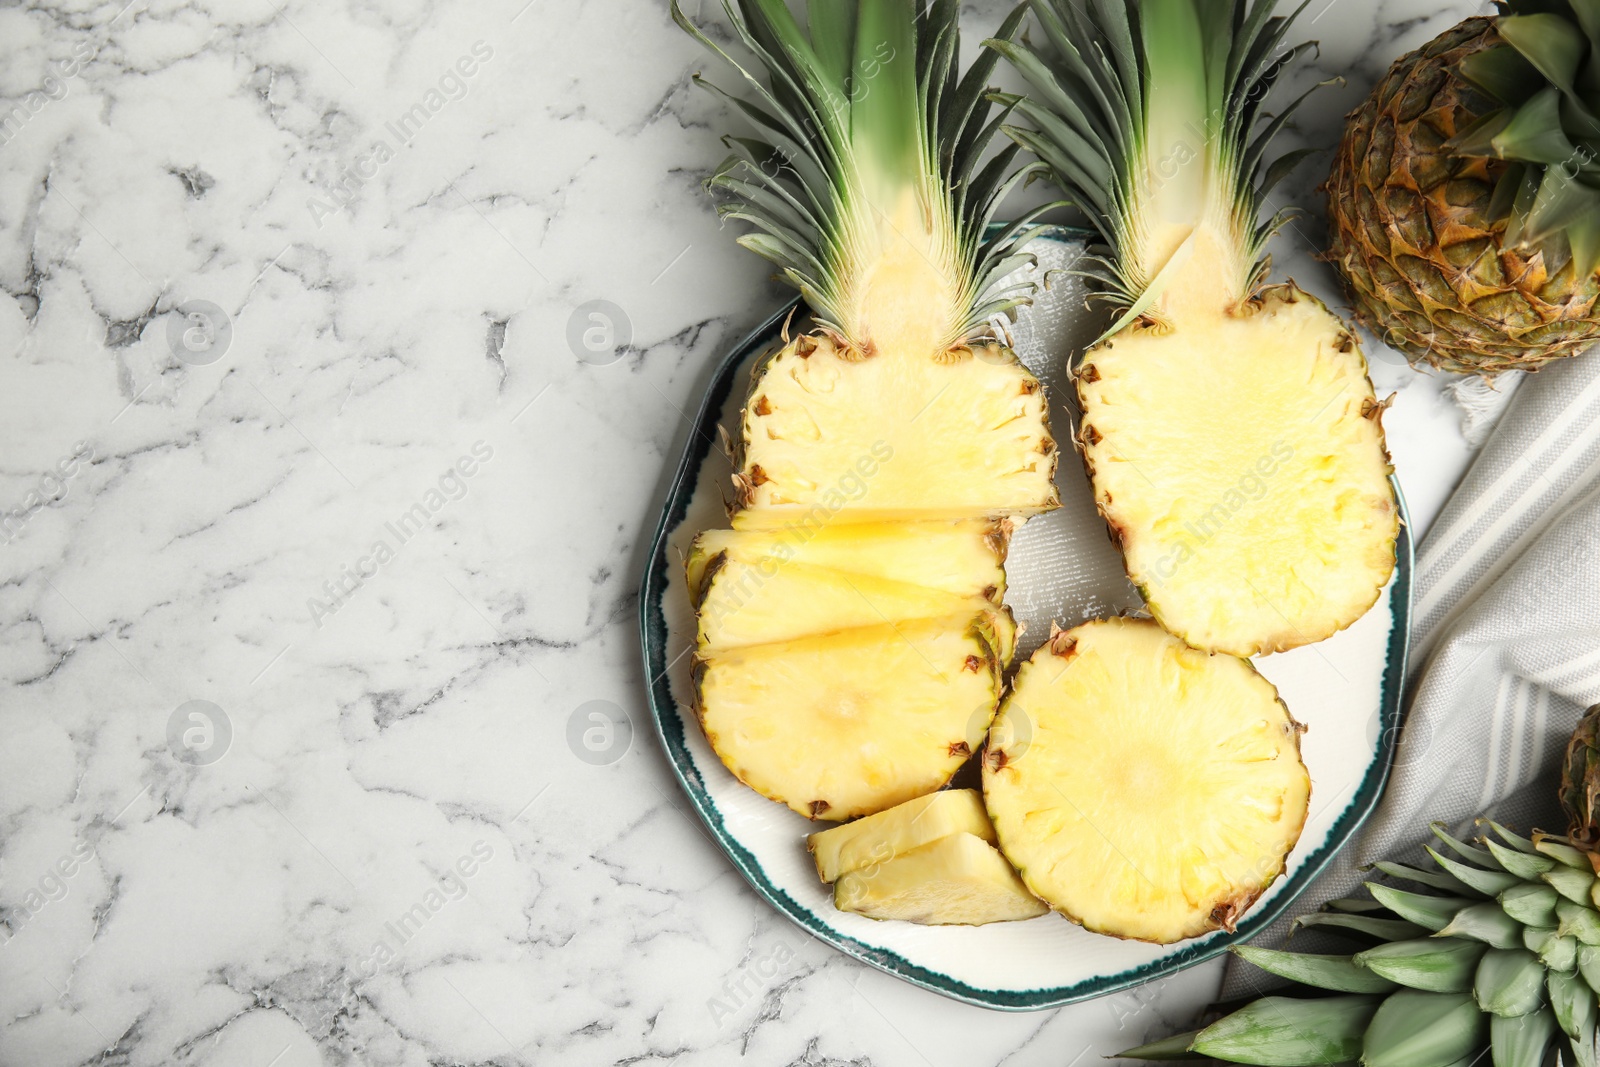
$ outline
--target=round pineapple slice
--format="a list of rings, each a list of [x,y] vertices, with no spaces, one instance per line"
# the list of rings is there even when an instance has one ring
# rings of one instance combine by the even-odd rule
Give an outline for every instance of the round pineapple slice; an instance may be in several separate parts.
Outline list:
[[[1073,921],[1098,933],[1165,944],[1233,925],[1281,873],[1307,817],[1311,781],[1299,753],[1300,730],[1273,688],[1246,660],[1191,648],[1149,620],[1115,618],[1059,631],[1022,666],[991,733],[983,764],[985,800],[1001,847],[1032,892]]]

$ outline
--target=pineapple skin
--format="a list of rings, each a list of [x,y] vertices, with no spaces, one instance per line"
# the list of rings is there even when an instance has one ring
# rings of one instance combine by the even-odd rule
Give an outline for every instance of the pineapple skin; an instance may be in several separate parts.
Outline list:
[[[797,336],[754,369],[735,461],[735,527],[764,528],[804,521],[877,521],[972,517],[1031,516],[1060,506],[1053,477],[1059,451],[1049,428],[1048,404],[1040,383],[1008,349],[996,344],[957,347],[944,352],[909,352],[889,347],[867,354],[825,333]]]
[[[1502,42],[1490,18],[1467,19],[1394,63],[1366,100],[1350,114],[1326,185],[1330,251],[1363,326],[1412,359],[1450,372],[1488,375],[1509,369],[1534,370],[1550,361],[1577,354],[1600,337],[1600,274],[1577,277],[1570,259],[1553,273],[1542,252],[1504,246],[1508,218],[1490,218],[1491,193],[1506,164],[1498,160],[1455,158],[1440,146],[1497,105],[1452,71],[1463,58]]]
[[[1358,341],[1324,305],[1291,282],[1262,289],[1237,312],[1182,320],[1173,333],[1158,325],[1135,326],[1086,352],[1075,377],[1083,419],[1076,441],[1100,511],[1132,581],[1161,625],[1193,647],[1243,657],[1313,644],[1352,624],[1375,604],[1395,567],[1399,514],[1378,404]],[[1204,380],[1182,380],[1158,400],[1158,382],[1137,382],[1159,357]],[[1297,414],[1249,409],[1281,385],[1284,403],[1305,405]],[[1306,350],[1306,333],[1316,360],[1286,372],[1281,365],[1288,352]],[[1240,333],[1255,348],[1261,332],[1259,369],[1241,365]],[[1198,418],[1200,422],[1166,444],[1148,434]],[[1273,324],[1301,332],[1295,344],[1271,346]],[[1210,353],[1200,352],[1198,332],[1218,327]],[[1330,482],[1321,457],[1330,453],[1343,459]],[[1209,377],[1194,371],[1206,354],[1215,359]],[[1326,379],[1310,394],[1303,383],[1318,372]],[[1209,461],[1211,486],[1194,477]],[[1195,403],[1200,390],[1210,388],[1206,404]],[[1192,442],[1210,440],[1199,452]],[[1308,551],[1321,538],[1321,552]]]
[[[1116,938],[1166,945],[1220,929],[1229,930],[1281,874],[1308,818],[1311,782],[1299,752],[1302,727],[1289,713],[1274,687],[1245,660],[1190,648],[1148,619],[1118,618],[1095,620],[1053,635],[1017,673],[991,732],[982,760],[985,801],[1001,848],[1031,892],[1078,926]],[[1184,709],[1158,704],[1159,688],[1181,694],[1194,690],[1196,672],[1224,675],[1252,700],[1239,734],[1229,740],[1266,766],[1245,794],[1213,799],[1230,783],[1198,758],[1204,747],[1185,735]],[[1090,683],[1068,680],[1089,692],[1066,710],[1050,708],[1049,691],[1071,672]],[[1126,710],[1118,707],[1105,683],[1112,667],[1126,669],[1137,691]],[[1253,828],[1258,835],[1255,850],[1226,852],[1228,844]],[[1263,816],[1253,827],[1231,821],[1246,801]],[[1220,860],[1208,857],[1197,840],[1207,834],[1218,847]],[[1105,848],[1105,866],[1084,855]],[[1156,716],[1156,722],[1139,722],[1139,711]],[[1072,797],[1097,806],[1085,813]],[[1138,750],[1108,756],[1111,746]],[[1220,871],[1219,861],[1227,860],[1234,870]],[[1073,742],[1074,731],[1093,743]],[[1064,765],[1052,750],[1072,757]],[[1087,766],[1099,757],[1108,767]]]

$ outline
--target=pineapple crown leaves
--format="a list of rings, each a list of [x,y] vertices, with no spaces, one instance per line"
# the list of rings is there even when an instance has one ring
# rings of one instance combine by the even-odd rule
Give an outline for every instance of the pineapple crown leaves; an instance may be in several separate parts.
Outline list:
[[[1509,219],[1504,240],[1508,246],[1539,246],[1554,264],[1570,258],[1580,276],[1600,269],[1600,0],[1516,0],[1500,3],[1495,27],[1500,43],[1467,56],[1456,65],[1456,73],[1500,104],[1445,144],[1457,156],[1508,160],[1491,199],[1491,217]]]
[[[1372,899],[1342,899],[1296,922],[1356,938],[1363,944],[1350,954],[1328,955],[1240,946],[1232,950],[1252,965],[1317,992],[1262,997],[1202,1029],[1122,1052],[1123,1057],[1153,1060],[1211,1058],[1227,1062],[1274,1065],[1362,1063],[1365,1067],[1443,1067],[1476,1062],[1481,1067],[1543,1067],[1552,1048],[1560,1050],[1565,1064],[1593,1067],[1600,1062],[1600,889],[1590,855],[1566,839],[1537,833],[1528,839],[1490,821],[1478,845],[1458,840],[1436,824],[1437,847],[1428,849],[1434,869],[1380,861],[1374,869],[1416,889],[1369,881]]]
[[[885,196],[909,189],[917,196],[940,268],[951,280],[956,310],[946,341],[952,347],[990,334],[989,321],[1031,301],[1035,282],[1014,280],[1014,272],[1036,261],[1024,250],[1048,204],[1003,225],[991,227],[1005,194],[1041,169],[1036,163],[1018,168],[1015,145],[982,160],[1006,115],[987,96],[997,57],[985,52],[963,73],[959,70],[958,0],[810,0],[804,29],[784,0],[724,0],[724,11],[738,41],[754,60],[743,64],[689,20],[675,0],[670,8],[676,23],[739,72],[747,93],[730,93],[696,75],[694,81],[727,100],[754,128],[754,136],[725,136],[731,154],[706,182],[723,218],[740,219],[754,228],[738,242],[777,265],[779,277],[803,293],[818,326],[862,347],[869,344],[857,314],[858,291],[878,251],[873,237],[886,217]],[[1002,37],[1016,32],[1020,12],[1001,26]]]
[[[1103,295],[1129,309],[1116,328],[1140,313],[1161,287],[1161,271],[1180,260],[1176,253],[1163,261],[1148,249],[1169,188],[1188,185],[1191,202],[1201,202],[1232,241],[1241,262],[1240,296],[1254,292],[1267,272],[1266,242],[1293,214],[1287,208],[1259,221],[1270,191],[1310,150],[1294,151],[1266,163],[1267,148],[1309,94],[1302,94],[1269,118],[1263,104],[1281,73],[1317,45],[1313,41],[1282,48],[1284,34],[1304,3],[1288,16],[1273,15],[1273,0],[1030,0],[1040,30],[1017,43],[1002,39],[985,42],[1013,62],[1031,92],[1011,103],[1031,127],[1005,126],[1006,133],[1042,160],[1070,200],[1086,213],[1103,242],[1091,273]]]

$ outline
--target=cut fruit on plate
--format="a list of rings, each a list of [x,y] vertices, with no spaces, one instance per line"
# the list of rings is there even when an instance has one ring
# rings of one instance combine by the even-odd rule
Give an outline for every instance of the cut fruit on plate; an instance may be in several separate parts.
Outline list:
[[[695,667],[695,699],[702,729],[722,762],[746,785],[810,818],[840,821],[877,812],[941,788],[983,742],[1001,691],[1001,640],[1009,650],[1013,624],[1002,608],[958,617],[909,621],[721,651],[703,656]]]
[[[1010,520],[977,520],[850,524],[815,520],[773,530],[710,530],[699,534],[686,561],[690,589],[701,589],[705,566],[722,552],[743,560],[775,559],[927,587],[960,596],[984,596],[999,603],[1005,591],[1004,559],[1012,528]]]
[[[1290,716],[1275,688],[1242,659],[1193,649],[1146,619],[1113,618],[1056,632],[1020,670],[995,722],[983,762],[985,800],[1002,850],[1032,891],[1075,922],[1098,933],[1165,944],[1233,925],[1280,874],[1307,818],[1311,780],[1298,752],[1301,728]]]
[[[984,596],[962,597],[937,589],[768,557],[749,559],[723,552],[704,565],[699,604],[699,647],[704,653],[757,644],[774,643],[847,629],[970,613],[997,607]],[[1002,644],[1003,658],[1009,660],[1010,644]]]
[[[911,800],[885,811],[809,836],[808,845],[823,883],[833,883],[844,874],[885,861],[955,833],[967,832],[992,843],[996,838],[980,794],[972,789],[949,789]]]
[[[1049,908],[1030,893],[1006,859],[983,838],[967,832],[956,832],[883,862],[844,874],[835,882],[834,902],[837,909],[880,920],[895,919],[926,925],[978,925],[1031,918],[1048,913]]]

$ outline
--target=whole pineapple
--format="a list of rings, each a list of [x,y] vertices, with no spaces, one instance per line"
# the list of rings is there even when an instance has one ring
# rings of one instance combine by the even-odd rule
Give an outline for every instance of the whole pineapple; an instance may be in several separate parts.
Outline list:
[[[1498,19],[1469,18],[1395,63],[1362,105],[1350,114],[1327,184],[1330,252],[1364,325],[1413,359],[1453,372],[1489,374],[1512,368],[1533,370],[1554,359],[1576,354],[1600,336],[1600,215],[1599,71],[1582,20],[1565,1],[1515,0]]]
[[[1443,850],[1428,849],[1436,870],[1383,862],[1376,869],[1416,890],[1369,882],[1372,899],[1343,899],[1297,921],[1363,939],[1368,947],[1347,955],[1319,955],[1245,947],[1234,950],[1257,967],[1329,995],[1270,996],[1256,1000],[1205,1028],[1121,1053],[1124,1057],[1157,1060],[1203,1057],[1257,1065],[1362,1064],[1366,1067],[1543,1067],[1552,1048],[1560,1050],[1563,1064],[1587,1067],[1600,1063],[1600,886],[1592,843],[1600,832],[1595,798],[1600,797],[1600,710],[1600,705],[1586,713],[1568,749],[1559,796],[1570,817],[1569,835],[1521,837],[1494,822],[1475,846],[1433,827]]]

